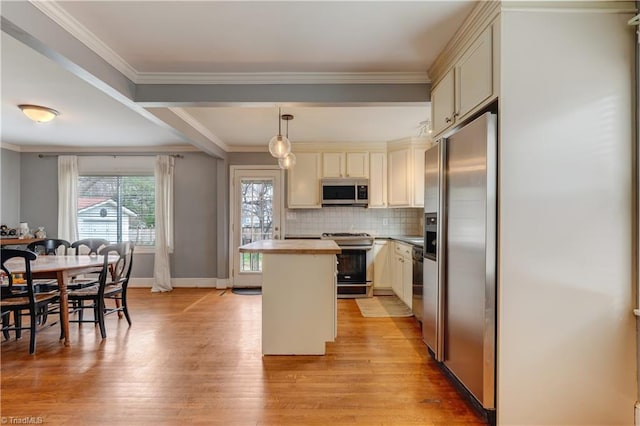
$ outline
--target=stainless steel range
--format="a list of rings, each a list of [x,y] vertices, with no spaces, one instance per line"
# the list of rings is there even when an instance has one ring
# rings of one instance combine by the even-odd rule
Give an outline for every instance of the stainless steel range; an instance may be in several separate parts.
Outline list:
[[[372,297],[372,251],[374,239],[370,234],[364,233],[322,233],[321,239],[333,239],[342,250],[342,253],[337,255],[338,264],[337,285],[337,292],[338,298],[349,298]]]

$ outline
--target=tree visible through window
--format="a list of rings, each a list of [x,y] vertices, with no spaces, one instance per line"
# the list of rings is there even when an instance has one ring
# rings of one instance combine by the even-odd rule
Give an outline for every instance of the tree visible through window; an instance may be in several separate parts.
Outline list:
[[[245,244],[261,240],[273,239],[273,182],[270,180],[258,179],[241,179],[241,198],[242,202],[241,213],[241,244]],[[241,262],[240,269],[243,272],[261,272],[262,255],[259,253],[242,253],[240,261]]]
[[[103,238],[112,242],[133,241],[136,245],[151,246],[155,245],[155,176],[80,176],[78,183],[78,233],[80,239],[89,238]]]

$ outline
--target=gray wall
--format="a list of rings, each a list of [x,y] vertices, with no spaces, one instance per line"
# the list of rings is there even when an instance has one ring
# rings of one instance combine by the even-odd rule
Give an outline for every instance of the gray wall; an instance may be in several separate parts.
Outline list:
[[[175,201],[174,206],[174,251],[170,257],[173,278],[214,278],[218,276],[218,214],[219,210],[217,173],[219,161],[205,153],[185,153],[183,158],[176,158],[174,186]],[[23,214],[20,220],[28,222],[31,228],[44,226],[48,236],[57,237],[57,156],[39,158],[37,154],[23,153],[19,155],[20,160],[18,169],[22,171],[20,175],[20,210]],[[139,254],[134,265],[133,277],[153,277],[153,254]],[[4,197],[4,182],[12,175],[9,167],[5,168],[3,159],[2,176]]]
[[[5,149],[0,149],[0,156],[1,167],[0,178],[0,224],[4,224],[11,228],[16,228],[21,220],[20,215],[20,198],[21,178],[20,173],[21,169],[20,164],[20,153]]]

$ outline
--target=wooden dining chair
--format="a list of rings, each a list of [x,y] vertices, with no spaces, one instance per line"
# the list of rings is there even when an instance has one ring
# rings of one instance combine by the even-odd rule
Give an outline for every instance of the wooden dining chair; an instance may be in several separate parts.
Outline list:
[[[89,255],[97,255],[100,249],[110,244],[110,241],[103,239],[82,239],[72,243],[71,248],[75,250],[76,255],[84,254]]]
[[[34,288],[31,271],[31,262],[38,257],[34,252],[26,250],[6,249],[1,249],[1,269],[5,273],[7,284],[2,286],[2,292],[0,300],[0,311],[2,315],[2,332],[7,339],[10,331],[15,331],[17,340],[21,337],[22,330],[30,330],[30,339],[29,354],[35,353],[36,345],[36,334],[45,324],[46,313],[51,313],[47,307],[58,302],[59,295],[57,291],[46,293],[37,293]],[[24,272],[23,277],[25,284],[17,288],[13,284],[13,276],[5,265],[9,259],[21,259],[24,263]],[[22,316],[29,316],[29,326],[22,326]],[[13,313],[13,323],[9,320]]]
[[[36,253],[36,254],[51,255],[55,255],[59,254],[66,255],[70,247],[70,243],[67,240],[59,239],[48,238],[43,240],[33,242],[27,245],[27,249]],[[64,248],[60,254],[60,248]]]
[[[132,325],[127,303],[127,289],[132,267],[134,244],[129,242],[106,245],[98,254],[105,257],[97,285],[69,291],[68,296],[70,302],[79,302],[76,307],[72,309],[72,313],[79,310],[81,312],[85,309],[93,309],[93,319],[85,319],[80,315],[74,320],[69,321],[79,323],[90,322],[99,325],[102,338],[106,338],[105,315],[118,312],[120,317],[123,313],[129,325]],[[105,299],[116,299],[116,308],[106,308]],[[117,262],[110,267],[109,256],[118,256]],[[83,304],[86,300],[90,304]]]

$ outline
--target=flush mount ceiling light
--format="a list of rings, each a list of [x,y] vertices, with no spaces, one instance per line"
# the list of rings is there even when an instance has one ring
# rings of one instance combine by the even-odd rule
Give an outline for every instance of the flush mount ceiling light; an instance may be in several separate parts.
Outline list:
[[[278,159],[278,164],[281,169],[290,169],[295,165],[296,161],[296,157],[291,151],[284,157]],[[281,114],[281,119],[286,121],[286,139],[289,140],[288,133],[288,124],[290,120],[293,120],[294,116],[290,114]]]
[[[290,152],[291,148],[291,144],[288,138],[282,135],[281,130],[281,122],[284,117],[282,116],[279,107],[278,113],[279,117],[278,122],[278,134],[271,139],[269,143],[269,151],[272,156],[279,159],[285,158]],[[290,119],[294,118],[291,115]],[[285,120],[289,121],[289,118]]]
[[[55,118],[60,113],[53,109],[46,107],[35,105],[31,105],[23,104],[18,106],[27,117],[33,121],[39,123],[44,123],[49,122]]]

